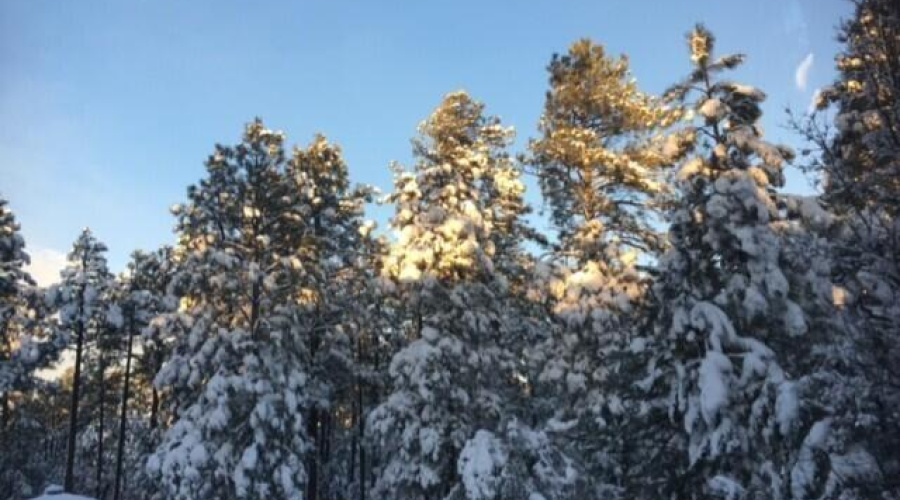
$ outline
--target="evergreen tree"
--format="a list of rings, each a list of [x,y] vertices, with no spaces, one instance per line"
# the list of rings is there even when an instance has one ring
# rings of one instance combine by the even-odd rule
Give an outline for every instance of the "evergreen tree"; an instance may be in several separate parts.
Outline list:
[[[169,390],[176,420],[147,464],[166,497],[182,499],[212,496],[219,498],[302,498],[307,476],[303,461],[310,445],[302,415],[306,405],[309,364],[306,333],[296,321],[303,307],[294,299],[305,273],[296,253],[302,232],[296,230],[300,217],[291,200],[281,133],[270,131],[258,120],[247,126],[242,143],[234,147],[219,146],[206,162],[207,178],[188,189],[189,205],[174,208],[185,254],[182,266],[185,300],[177,318],[169,321],[169,326],[185,328],[171,357],[157,376],[156,384]]]
[[[75,353],[71,403],[69,413],[69,422],[66,467],[64,489],[70,493],[76,490],[75,460],[78,447],[78,435],[85,423],[79,418],[79,412],[82,402],[83,371],[85,363],[85,355],[88,343],[98,338],[107,327],[107,302],[111,276],[108,270],[105,255],[107,247],[96,239],[89,229],[84,229],[73,245],[72,251],[68,255],[68,263],[61,273],[61,282],[51,291],[52,301],[59,310],[59,320],[60,328],[74,338]]]
[[[116,323],[124,344],[124,370],[119,413],[113,496],[115,500],[123,497],[122,491],[127,485],[125,481],[126,476],[138,471],[133,470],[135,455],[146,460],[146,456],[143,449],[126,457],[126,443],[130,441],[140,443],[152,440],[146,433],[150,426],[129,425],[129,418],[135,405],[132,401],[135,391],[136,369],[139,345],[146,350],[144,354],[151,358],[160,356],[159,347],[139,344],[141,333],[149,327],[154,318],[171,310],[173,306],[166,296],[166,288],[169,278],[167,271],[170,248],[164,247],[152,253],[134,251],[126,273],[121,276],[116,292],[116,301],[121,320]],[[154,398],[151,403],[150,412],[158,411],[158,396],[154,390]],[[138,490],[132,490],[123,496],[129,498],[139,494]],[[144,428],[142,436],[128,436]]]
[[[0,402],[0,436],[5,437],[11,417],[11,392],[23,384],[21,379],[26,373],[22,354],[28,354],[28,339],[23,339],[22,323],[27,319],[22,317],[25,289],[35,283],[23,267],[31,261],[25,250],[24,240],[19,232],[20,228],[5,199],[0,198],[0,336]],[[26,349],[22,351],[24,342]]]
[[[540,125],[543,137],[530,143],[531,157],[529,161],[538,177],[544,196],[551,208],[551,219],[559,232],[559,254],[580,263],[607,259],[609,246],[653,252],[662,248],[659,236],[651,226],[652,202],[666,187],[662,179],[662,168],[672,163],[683,150],[684,137],[658,133],[679,119],[681,110],[668,108],[656,98],[640,91],[631,75],[627,57],[614,58],[607,55],[603,47],[588,40],[581,40],[572,45],[567,54],[554,56],[549,66],[550,85]]]
[[[147,416],[148,433],[144,445],[151,449],[157,445],[161,421],[167,420],[168,416],[161,415],[163,396],[153,380],[171,354],[173,346],[178,340],[176,335],[184,332],[177,320],[182,317],[175,313],[178,308],[184,282],[179,282],[176,278],[184,275],[179,273],[179,266],[185,254],[168,246],[164,246],[141,259],[141,264],[135,271],[140,271],[140,293],[149,295],[145,309],[156,312],[147,325],[140,332],[140,343],[141,349],[135,360],[135,380],[139,386],[145,387],[149,397]]]
[[[797,451],[794,445],[800,409],[795,384],[782,367],[786,356],[803,356],[802,352],[788,348],[807,332],[807,318],[797,303],[781,265],[782,243],[772,226],[780,219],[773,189],[783,184],[782,168],[792,156],[789,149],[764,142],[758,124],[764,94],[757,89],[717,78],[720,73],[738,66],[744,58],[736,54],[714,59],[714,37],[700,25],[689,36],[693,70],[688,79],[673,88],[668,95],[684,103],[697,117],[695,149],[676,174],[678,197],[669,218],[671,248],[660,261],[660,278],[653,288],[659,305],[657,326],[646,346],[649,351],[648,377],[639,383],[663,401],[650,399],[650,405],[664,403],[685,433],[665,443],[667,449],[683,452],[660,457],[664,484],[657,493],[678,498],[703,498],[711,496],[783,498],[791,480],[785,473]]]
[[[49,469],[41,461],[33,445],[43,439],[36,421],[39,417],[30,412],[30,402],[44,385],[34,374],[55,360],[66,342],[49,320],[49,316],[42,292],[36,288],[33,280],[24,268],[29,262],[19,225],[4,199],[0,198],[0,498],[12,498],[31,494],[31,488],[38,487]]]
[[[386,461],[380,466],[375,495],[416,499],[441,498],[510,498],[512,486],[525,484],[525,477],[510,477],[506,450],[490,451],[491,464],[481,460],[490,449],[507,447],[507,430],[515,428],[515,409],[509,405],[522,389],[514,378],[516,359],[502,341],[517,325],[504,306],[509,280],[500,276],[494,260],[504,231],[515,226],[510,218],[498,221],[495,200],[487,195],[494,187],[513,199],[522,187],[511,181],[504,185],[495,181],[509,166],[506,151],[512,132],[501,126],[498,119],[483,115],[483,106],[463,92],[450,93],[420,128],[422,136],[413,142],[417,162],[414,172],[397,172],[394,193],[388,198],[398,206],[392,224],[399,238],[390,248],[384,264],[385,284],[402,307],[397,321],[409,343],[393,356],[390,366],[391,390],[384,402],[369,415],[369,426]]]
[[[822,200],[835,216],[819,234],[826,239],[832,260],[829,270],[836,289],[833,301],[842,314],[830,344],[825,342],[827,370],[817,381],[819,390],[829,395],[821,417],[822,437],[818,445],[820,490],[830,495],[844,494],[846,498],[877,498],[887,490],[897,494],[900,484],[893,480],[900,472],[894,451],[900,444],[897,408],[900,403],[900,370],[900,328],[900,223],[896,217],[900,211],[900,104],[900,7],[894,2],[879,0],[856,1],[853,16],[841,24],[838,39],[845,47],[837,59],[838,79],[818,95],[816,114],[793,122],[817,150],[805,166],[824,181]],[[832,124],[824,111],[835,110]]]
[[[316,498],[321,476],[323,428],[330,424],[322,415],[329,408],[331,364],[337,344],[347,343],[340,335],[338,306],[331,302],[336,278],[344,264],[342,252],[351,252],[363,198],[348,191],[346,169],[338,149],[319,138],[307,149],[295,150],[293,160],[285,160],[282,133],[272,132],[257,121],[247,126],[243,142],[235,147],[219,146],[207,162],[208,178],[189,190],[190,205],[176,208],[185,254],[178,286],[183,288],[182,310],[161,321],[182,336],[157,378],[157,384],[166,388],[177,419],[147,465],[171,499],[212,495],[222,498]]]
[[[644,300],[647,276],[638,269],[638,257],[655,255],[662,247],[662,240],[653,226],[653,213],[668,190],[663,180],[665,169],[684,154],[690,138],[688,133],[668,130],[682,115],[681,108],[664,105],[659,99],[641,92],[630,74],[627,57],[610,58],[603,47],[586,39],[575,43],[564,56],[555,55],[549,67],[550,85],[541,122],[542,139],[531,141],[531,162],[551,209],[551,219],[559,232],[558,248],[542,279],[550,309],[559,322],[553,333],[531,353],[542,367],[535,382],[540,408],[535,408],[570,454],[578,455],[578,463],[594,486],[594,494],[607,497],[632,475],[638,476],[625,463],[622,448],[631,442],[619,426],[630,418],[623,401],[623,366]]]
[[[820,92],[815,103],[822,110],[833,103],[838,110],[833,122],[837,133],[829,137],[815,166],[825,177],[823,199],[837,212],[842,214],[852,210],[876,209],[896,217],[900,211],[900,160],[897,155],[900,145],[900,22],[900,6],[889,0],[864,0],[856,3],[854,16],[841,25],[838,38],[844,45],[844,51],[837,58],[838,80]]]
[[[300,260],[305,263],[308,275],[300,293],[310,318],[308,346],[311,362],[309,395],[311,399],[307,417],[308,432],[316,447],[307,459],[308,478],[307,500],[345,495],[346,461],[340,459],[339,452],[347,447],[348,436],[340,429],[349,407],[340,399],[354,383],[353,316],[366,301],[360,302],[352,289],[357,280],[365,279],[365,269],[358,268],[358,260],[365,245],[362,216],[365,205],[371,198],[371,189],[365,187],[351,188],[347,167],[340,148],[318,135],[307,148],[295,148],[288,170],[297,198],[295,202],[308,226],[298,249]]]

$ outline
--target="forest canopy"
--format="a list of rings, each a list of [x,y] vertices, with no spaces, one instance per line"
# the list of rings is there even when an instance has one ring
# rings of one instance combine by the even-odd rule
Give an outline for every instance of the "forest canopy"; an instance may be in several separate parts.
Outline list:
[[[171,245],[133,253],[124,273],[109,271],[106,245],[86,228],[73,244],[58,283],[40,287],[28,273],[29,255],[16,218],[6,199],[0,199],[0,499],[24,499],[60,491],[113,500],[286,499],[295,500],[832,499],[900,499],[900,48],[900,3],[892,0],[857,0],[852,16],[838,27],[837,79],[819,93],[813,110],[783,118],[807,143],[799,153],[766,139],[760,124],[766,92],[731,77],[746,57],[719,53],[714,34],[699,24],[686,35],[684,56],[691,69],[658,96],[641,89],[625,55],[614,55],[596,41],[581,39],[549,61],[541,120],[521,155],[512,153],[514,131],[467,91],[450,92],[420,124],[410,165],[393,165],[393,189],[386,194],[352,181],[341,147],[320,134],[299,146],[257,118],[248,123],[238,144],[213,146],[201,177],[172,210],[177,240]],[[817,194],[804,196],[784,192],[786,167],[799,167],[820,183]],[[534,178],[551,231],[536,229],[525,194],[526,178]],[[366,206],[381,202],[394,211],[385,231],[366,218]]]

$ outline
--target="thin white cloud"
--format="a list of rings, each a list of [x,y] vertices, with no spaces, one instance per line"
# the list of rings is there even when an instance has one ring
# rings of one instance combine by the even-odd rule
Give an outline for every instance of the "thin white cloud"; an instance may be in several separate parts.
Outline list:
[[[66,264],[66,254],[53,249],[41,248],[27,248],[32,262],[25,268],[36,281],[39,286],[47,286],[58,282],[60,277],[59,274]]]
[[[795,73],[795,82],[798,90],[805,92],[807,88],[809,76],[809,73],[814,63],[814,55],[811,51],[800,63],[797,67]]]

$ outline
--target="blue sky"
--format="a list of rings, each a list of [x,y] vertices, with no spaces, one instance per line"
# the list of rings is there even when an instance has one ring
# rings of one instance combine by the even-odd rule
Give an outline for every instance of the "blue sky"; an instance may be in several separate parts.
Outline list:
[[[613,53],[629,53],[634,73],[644,90],[659,92],[686,73],[689,64],[683,35],[699,20],[715,32],[720,52],[746,52],[749,61],[734,77],[768,92],[764,125],[770,137],[796,146],[798,140],[784,129],[784,106],[805,110],[814,91],[833,77],[834,26],[851,11],[845,0],[669,1],[584,0],[476,1],[351,1],[115,0],[0,0],[0,193],[11,201],[35,261],[35,272],[47,281],[81,228],[89,225],[110,248],[111,268],[121,270],[133,248],[149,249],[174,240],[168,206],[184,200],[186,187],[203,176],[203,162],[216,142],[237,142],[244,123],[256,116],[286,133],[291,143],[306,143],[319,131],[343,147],[354,181],[390,189],[389,161],[410,162],[409,139],[445,92],[465,89],[518,131],[517,151],[534,135],[546,88],[545,68],[551,56],[582,36],[603,43]],[[788,189],[809,192],[807,180],[793,172]],[[373,209],[372,217],[383,221],[389,209]]]

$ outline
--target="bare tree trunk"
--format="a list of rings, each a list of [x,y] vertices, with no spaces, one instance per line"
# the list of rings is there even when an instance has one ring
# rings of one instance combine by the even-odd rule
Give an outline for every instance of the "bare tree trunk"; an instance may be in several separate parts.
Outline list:
[[[4,392],[0,398],[0,435],[5,436],[10,420],[11,420],[10,415],[11,410],[9,402],[9,397],[8,392]]]
[[[98,353],[100,357],[99,380],[99,414],[98,437],[98,447],[96,465],[96,496],[102,499],[102,493],[103,465],[105,422],[105,400],[106,390],[104,377],[105,375],[105,364],[104,355],[102,351]]]
[[[128,340],[127,344],[126,361],[123,386],[121,409],[119,427],[118,445],[116,461],[114,500],[120,499],[123,470],[124,453],[126,430],[128,402],[129,398],[131,366],[133,347],[133,330],[134,328],[133,313],[129,313],[129,317]]]
[[[158,390],[151,380],[151,404],[149,422],[150,431],[156,430],[158,426],[160,402],[161,398]],[[161,354],[158,352],[154,352],[154,373],[157,373],[161,368],[163,360]]]
[[[80,401],[80,385],[82,360],[84,337],[84,324],[83,320],[84,308],[84,291],[82,288],[79,298],[79,319],[76,332],[77,339],[76,344],[76,353],[73,378],[72,394],[69,417],[69,434],[67,438],[67,451],[66,468],[64,484],[64,490],[67,492],[74,492],[74,466],[76,442],[76,432],[78,420],[78,409]]]
[[[359,378],[357,386],[357,410],[358,414],[357,419],[359,459],[359,500],[366,500],[367,486],[367,480],[366,459],[364,433],[365,426],[363,400],[363,390],[361,378]]]
[[[318,447],[320,443],[316,442],[312,451],[309,455],[307,470],[308,477],[307,490],[307,500],[317,500],[318,486]],[[318,409],[314,407],[310,411],[307,432],[309,437],[315,440],[318,435],[318,430],[320,426],[319,422]]]

